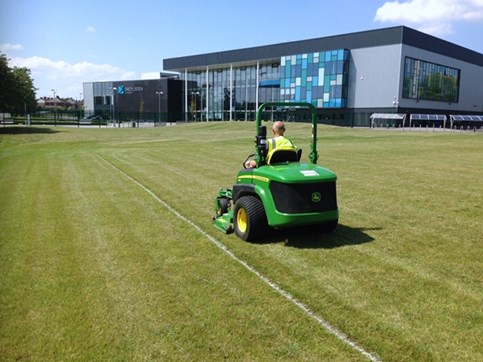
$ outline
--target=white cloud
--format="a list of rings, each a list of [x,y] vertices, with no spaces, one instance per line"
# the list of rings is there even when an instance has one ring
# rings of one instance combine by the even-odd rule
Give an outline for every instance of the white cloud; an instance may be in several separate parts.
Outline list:
[[[452,33],[453,29],[452,24],[456,22],[483,21],[483,0],[411,0],[401,1],[400,0],[385,2],[377,11],[374,20],[381,22],[388,22],[408,24],[418,27],[419,30],[435,35],[440,36]]]
[[[42,57],[34,56],[27,58],[15,57],[10,59],[9,66],[25,67],[31,70],[31,74],[34,81],[34,85],[38,88],[37,97],[50,96],[53,88],[58,89],[58,95],[62,97],[70,97],[77,98],[83,90],[83,83],[105,80],[121,80],[136,79],[136,73],[107,64],[96,64],[85,61],[76,63],[71,63],[63,61],[55,61]]]
[[[23,48],[23,46],[19,44],[15,44],[5,43],[4,44],[0,44],[0,51],[4,53],[8,52],[9,51],[15,51],[22,50]]]
[[[90,25],[90,27],[89,25],[86,29],[87,32],[94,33],[96,32],[96,28],[95,27]]]

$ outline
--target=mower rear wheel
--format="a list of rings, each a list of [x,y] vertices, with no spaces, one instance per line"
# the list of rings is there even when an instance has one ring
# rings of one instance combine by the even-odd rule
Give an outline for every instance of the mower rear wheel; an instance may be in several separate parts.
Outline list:
[[[233,221],[235,234],[242,239],[246,241],[259,241],[266,233],[268,229],[268,224],[264,208],[261,200],[253,196],[244,196],[236,201],[234,208]]]
[[[335,230],[338,224],[338,219],[337,219],[321,225],[320,226],[319,228],[322,233],[328,234]]]

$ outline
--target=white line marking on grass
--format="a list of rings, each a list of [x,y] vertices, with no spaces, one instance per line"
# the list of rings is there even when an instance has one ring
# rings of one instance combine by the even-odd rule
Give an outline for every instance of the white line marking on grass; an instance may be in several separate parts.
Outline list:
[[[222,243],[205,231],[199,226],[180,213],[155,194],[154,192],[101,156],[96,155],[102,160],[128,179],[134,183],[150,195],[163,206],[179,218],[191,226],[203,236],[210,240],[214,244],[234,260],[238,262],[286,299],[299,308],[304,311],[306,315],[313,319],[330,333],[347,345],[351,347],[373,362],[379,362],[380,360],[377,356],[367,351],[361,346],[352,340],[345,334],[319,316],[306,305],[291,294],[272,281],[236,255]]]

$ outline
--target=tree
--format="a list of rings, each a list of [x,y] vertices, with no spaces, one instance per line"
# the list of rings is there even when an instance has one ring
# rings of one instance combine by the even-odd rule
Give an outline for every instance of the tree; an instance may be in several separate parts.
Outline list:
[[[12,109],[10,93],[11,89],[13,89],[13,81],[12,77],[11,70],[8,65],[8,60],[5,55],[0,53],[0,112],[8,112]]]
[[[17,67],[11,68],[8,65],[8,60],[6,55],[0,53],[0,111],[7,112],[17,115],[32,112],[36,107],[36,98],[35,89],[30,69],[24,67],[22,68]]]

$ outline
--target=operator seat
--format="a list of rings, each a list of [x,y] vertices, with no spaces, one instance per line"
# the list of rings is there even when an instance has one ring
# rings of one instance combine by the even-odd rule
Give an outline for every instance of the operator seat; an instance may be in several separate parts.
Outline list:
[[[275,149],[267,155],[267,159],[266,163],[269,165],[278,163],[299,162],[301,157],[302,149]]]

